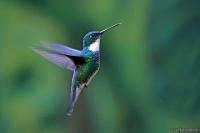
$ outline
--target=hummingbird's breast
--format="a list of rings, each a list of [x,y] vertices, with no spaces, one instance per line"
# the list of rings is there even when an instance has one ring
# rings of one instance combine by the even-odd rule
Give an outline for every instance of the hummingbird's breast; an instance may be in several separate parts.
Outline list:
[[[84,64],[78,68],[80,70],[78,70],[80,74],[79,73],[79,78],[81,83],[86,83],[88,85],[91,80],[97,72],[100,66],[100,53],[98,52],[88,52],[88,53],[84,55],[86,62],[85,60],[85,64]]]

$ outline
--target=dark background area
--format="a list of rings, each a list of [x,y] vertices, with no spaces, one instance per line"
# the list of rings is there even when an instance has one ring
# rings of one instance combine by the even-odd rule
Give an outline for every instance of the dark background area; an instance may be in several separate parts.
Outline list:
[[[98,1],[86,0],[81,1],[65,0],[0,0],[0,133],[166,133],[170,132],[170,128],[193,128],[200,129],[200,60],[200,0],[170,0],[166,1],[154,0],[129,0],[125,1],[121,0],[102,0]],[[71,117],[66,115],[70,94],[71,80],[73,72],[65,69],[60,68],[34,52],[27,46],[32,46],[41,47],[40,40],[45,40],[60,43],[76,49],[82,49],[82,40],[85,34],[91,31],[100,31],[113,25],[122,21],[122,25],[116,27],[104,34],[101,39],[101,65],[100,69],[88,87],[83,90],[77,102],[73,113]]]

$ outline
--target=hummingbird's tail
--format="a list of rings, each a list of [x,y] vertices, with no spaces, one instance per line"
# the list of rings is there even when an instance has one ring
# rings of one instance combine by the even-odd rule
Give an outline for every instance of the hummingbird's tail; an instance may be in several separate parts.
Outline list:
[[[82,87],[78,86],[77,87],[73,87],[71,90],[70,100],[69,105],[67,112],[67,115],[70,115],[70,117],[73,112],[73,109],[75,104],[82,89]]]

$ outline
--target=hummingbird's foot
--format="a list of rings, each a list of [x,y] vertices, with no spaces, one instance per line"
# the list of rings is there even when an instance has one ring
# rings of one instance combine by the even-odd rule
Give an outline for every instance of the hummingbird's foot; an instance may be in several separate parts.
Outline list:
[[[84,88],[85,88],[89,87],[85,84]]]

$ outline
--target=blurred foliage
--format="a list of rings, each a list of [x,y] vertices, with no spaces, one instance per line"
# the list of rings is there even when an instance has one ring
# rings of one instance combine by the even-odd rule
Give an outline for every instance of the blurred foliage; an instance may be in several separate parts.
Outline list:
[[[0,0],[0,116],[0,133],[94,133],[166,133],[170,132],[170,128],[196,128],[200,129],[200,108],[198,105],[200,101],[200,71],[199,67],[200,49],[200,13],[200,0],[172,0],[168,1],[152,0],[130,0],[126,1],[118,0],[106,0],[96,1],[86,0],[82,1],[44,0]],[[99,71],[88,87],[83,90],[75,107],[72,117],[65,115],[69,100],[72,72],[58,67],[35,53],[27,46],[40,46],[39,40],[46,40],[61,43],[77,49],[82,49],[82,39],[87,32],[102,30],[118,22],[122,22],[123,24],[111,30],[102,36],[101,43],[101,67]]]

